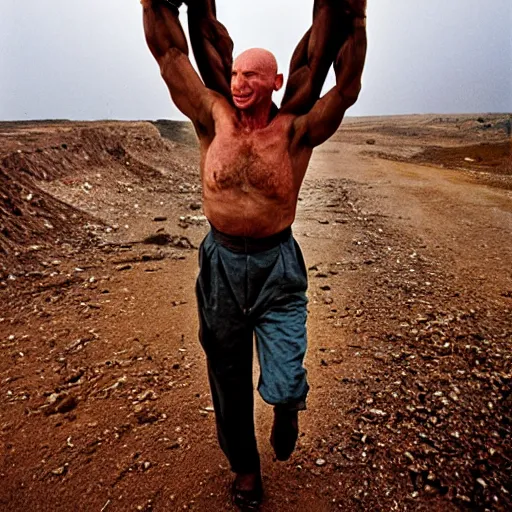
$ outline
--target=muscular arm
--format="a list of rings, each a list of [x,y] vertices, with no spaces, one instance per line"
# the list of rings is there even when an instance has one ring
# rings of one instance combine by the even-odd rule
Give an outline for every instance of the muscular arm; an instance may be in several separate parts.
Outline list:
[[[312,147],[320,145],[333,135],[339,127],[344,116],[346,110],[356,102],[361,88],[361,80],[365,59],[367,46],[366,29],[366,18],[358,18],[352,21],[351,33],[338,53],[334,66],[336,75],[336,86],[318,101],[308,114],[297,119],[297,123],[305,123],[306,143]]]
[[[303,115],[309,112],[319,98],[328,72],[341,48],[351,34],[353,20],[358,17],[364,17],[366,0],[315,0],[312,26],[299,43],[293,54],[290,65],[290,73],[281,107],[281,112]]]
[[[190,39],[195,58],[201,75],[206,87],[219,93],[231,102],[230,82],[231,78],[233,43],[225,27],[217,20],[215,0],[185,0],[188,6],[188,22]]]
[[[182,28],[178,18],[178,9],[174,6],[160,0],[141,0],[143,8],[143,17],[146,40],[150,50],[160,67],[162,76],[169,89],[172,99],[181,112],[191,119],[195,123],[207,124],[211,117],[211,109],[213,98],[193,68],[188,57],[188,45]]]

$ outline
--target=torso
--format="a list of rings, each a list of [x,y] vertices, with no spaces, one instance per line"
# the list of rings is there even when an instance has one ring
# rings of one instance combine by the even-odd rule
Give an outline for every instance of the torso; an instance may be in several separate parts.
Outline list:
[[[203,203],[205,215],[217,229],[230,235],[247,236],[258,238],[268,236],[281,231],[291,225],[294,221],[299,191],[312,151],[297,143],[293,116],[278,115],[264,128],[256,130],[247,130],[239,123],[233,110],[228,107],[222,109],[214,116],[215,126],[215,136],[210,139],[201,138],[201,169],[203,192]]]

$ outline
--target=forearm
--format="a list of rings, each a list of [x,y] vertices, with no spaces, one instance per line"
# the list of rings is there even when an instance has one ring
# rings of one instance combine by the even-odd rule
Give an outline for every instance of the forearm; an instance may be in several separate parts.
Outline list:
[[[306,113],[311,109],[319,97],[328,72],[341,46],[348,36],[349,28],[343,6],[339,0],[315,0],[312,26],[298,45],[292,57],[290,65],[290,74],[282,104],[282,109],[298,115]]]
[[[188,0],[188,21],[191,44],[199,71],[206,86],[210,89],[217,91],[231,101],[230,86],[232,63],[233,43],[225,27],[216,19],[216,11],[215,0]]]
[[[352,32],[338,53],[334,66],[336,77],[336,90],[343,100],[345,110],[354,104],[358,97],[361,89],[361,81],[366,55],[367,46],[366,25],[366,18],[356,18],[353,22]]]
[[[143,21],[146,40],[151,52],[159,64],[170,49],[181,51],[183,54],[188,55],[188,46],[186,38],[178,18],[178,10],[168,3],[161,0],[142,0],[143,12]]]
[[[367,44],[365,22],[365,17],[351,18],[351,29],[347,38],[338,53],[334,64],[336,79],[336,85],[318,101],[308,114],[304,117],[307,127],[307,143],[312,147],[319,146],[335,133],[341,123],[347,109],[355,103],[361,90],[361,79],[365,60]]]

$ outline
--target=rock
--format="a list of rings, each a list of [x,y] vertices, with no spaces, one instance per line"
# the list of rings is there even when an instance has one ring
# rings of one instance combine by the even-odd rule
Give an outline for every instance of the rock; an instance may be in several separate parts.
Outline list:
[[[167,217],[165,216],[158,216],[154,217],[153,221],[158,222],[162,222],[167,221]]]
[[[387,416],[387,413],[379,409],[370,409],[370,413],[376,416],[380,416],[382,417]]]
[[[376,140],[374,139],[367,139],[366,142],[366,144],[370,145],[374,145],[376,142]]]
[[[194,202],[189,205],[189,208],[194,211],[196,210],[200,210],[202,205],[198,202]]]
[[[45,415],[62,414],[69,412],[74,409],[78,405],[78,401],[73,395],[69,395],[65,393],[54,393],[49,397],[47,405],[43,406]]]
[[[134,409],[134,413],[138,423],[142,425],[145,424],[150,424],[155,422],[160,419],[160,415],[151,409],[141,404],[137,404]]]
[[[78,404],[76,397],[70,395],[66,397],[57,405],[56,409],[56,413],[66,413],[74,409]]]
[[[315,464],[320,467],[325,465],[326,464],[326,460],[322,458],[318,458],[317,460],[316,458]]]
[[[170,235],[165,233],[161,233],[159,234],[151,235],[147,237],[143,240],[143,243],[149,245],[158,245],[162,246],[171,244],[173,239],[174,238]]]
[[[165,259],[165,254],[162,252],[158,252],[154,254],[143,254],[140,259],[143,262],[156,261],[160,261],[164,259]]]
[[[142,402],[148,400],[157,400],[158,397],[154,390],[147,390],[137,395],[136,400],[140,402]]]
[[[67,465],[65,465],[51,471],[52,474],[58,476],[62,476],[66,474],[67,472]]]
[[[331,287],[328,285],[319,286],[321,287],[319,288],[323,291],[327,291],[331,290]]]
[[[477,477],[476,482],[484,488],[487,488],[487,484],[482,478],[478,478]]]
[[[191,249],[195,248],[191,241],[187,237],[181,236],[173,236],[166,233],[158,233],[160,234],[151,235],[145,238],[142,242],[143,244],[152,245],[159,245],[161,246],[170,245],[178,248]]]

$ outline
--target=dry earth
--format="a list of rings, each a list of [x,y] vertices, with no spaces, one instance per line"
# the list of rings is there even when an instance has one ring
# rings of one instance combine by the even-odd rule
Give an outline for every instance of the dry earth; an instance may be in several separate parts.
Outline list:
[[[309,265],[310,299],[308,369],[312,388],[308,411],[302,414],[299,447],[288,463],[274,462],[268,440],[272,411],[259,399],[256,412],[266,494],[263,511],[391,511],[512,510],[512,366],[512,180],[509,115],[350,118],[332,140],[316,150],[303,188],[295,230]],[[186,123],[76,123],[64,122],[0,123],[0,510],[5,511],[230,511],[230,472],[217,444],[203,356],[196,339],[197,323],[193,290],[198,245],[208,228],[201,211],[195,140]]]

